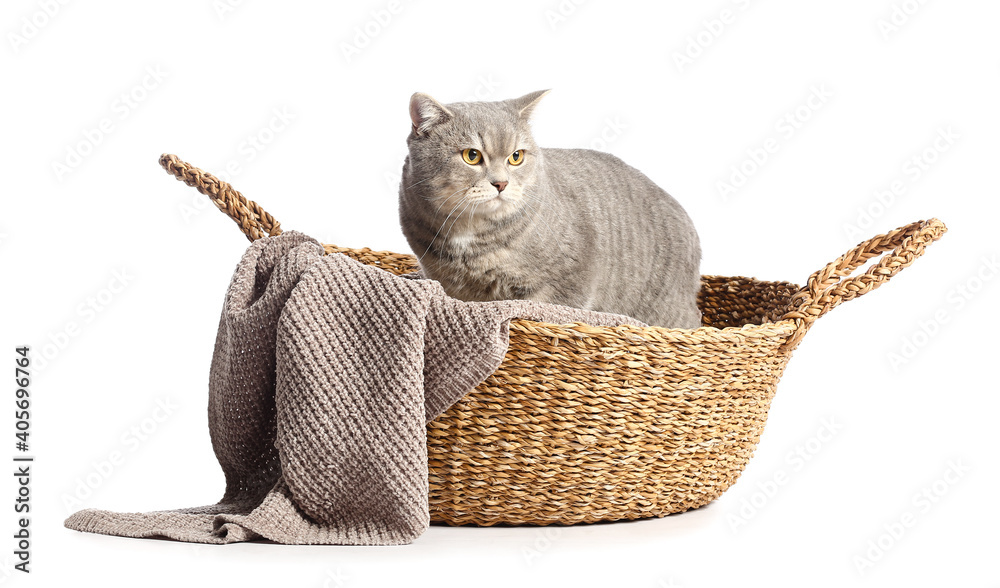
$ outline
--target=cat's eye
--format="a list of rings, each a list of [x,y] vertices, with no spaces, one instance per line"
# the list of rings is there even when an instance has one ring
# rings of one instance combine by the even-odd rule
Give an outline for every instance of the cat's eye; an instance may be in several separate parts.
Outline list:
[[[509,163],[514,166],[519,165],[523,162],[524,158],[524,150],[518,150],[511,154],[508,158]]]
[[[462,153],[463,160],[470,165],[476,165],[480,163],[482,159],[482,155],[478,150],[474,149],[465,149]]]

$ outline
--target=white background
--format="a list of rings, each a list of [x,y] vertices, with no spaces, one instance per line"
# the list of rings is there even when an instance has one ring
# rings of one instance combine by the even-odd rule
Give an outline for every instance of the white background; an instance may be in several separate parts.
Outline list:
[[[991,2],[724,0],[709,3],[557,2],[456,3],[376,0],[343,5],[297,2],[194,2],[68,2],[9,0],[3,4],[0,260],[2,271],[0,361],[13,368],[15,345],[29,343],[41,368],[33,380],[32,574],[12,573],[14,479],[4,475],[0,582],[38,586],[98,579],[110,585],[171,586],[212,581],[293,586],[507,585],[722,586],[1000,586],[994,561],[998,550],[996,275],[998,47],[996,27],[1000,6]],[[223,478],[210,448],[205,411],[208,368],[224,290],[247,241],[205,198],[164,174],[156,160],[165,151],[218,174],[232,165],[232,183],[284,223],[326,242],[407,251],[396,217],[397,184],[409,126],[406,104],[412,91],[427,91],[445,103],[477,96],[499,100],[552,87],[535,115],[535,135],[542,146],[602,148],[642,170],[682,202],[701,231],[705,272],[798,282],[862,239],[924,217],[941,217],[951,231],[893,283],[819,321],[797,352],[781,382],[759,449],[738,484],[707,508],[658,520],[561,528],[432,528],[411,546],[374,548],[249,544],[206,546],[81,534],[61,527],[70,511],[86,507],[144,511],[212,503],[222,495]],[[734,192],[720,188],[742,164],[749,176]],[[7,417],[4,451],[14,455],[14,421]],[[11,410],[13,378],[2,384]],[[876,197],[895,184],[898,195]],[[146,426],[141,440],[129,430]]]

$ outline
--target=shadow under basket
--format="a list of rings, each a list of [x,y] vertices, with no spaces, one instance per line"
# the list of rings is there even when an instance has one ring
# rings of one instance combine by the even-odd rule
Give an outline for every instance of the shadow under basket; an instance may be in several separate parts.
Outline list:
[[[510,322],[510,346],[501,366],[480,385],[427,426],[430,513],[433,521],[455,525],[564,524],[658,517],[704,506],[729,488],[740,475],[758,443],[778,381],[791,354],[812,323],[837,306],[873,290],[908,266],[948,230],[941,221],[933,219],[914,223],[867,240],[810,276],[805,286],[740,277],[703,276],[699,300],[704,327],[696,329],[597,327],[584,324],[559,325],[520,320]],[[168,154],[159,163],[171,174],[211,198],[218,208],[234,219],[250,240],[281,234],[280,223],[225,182]],[[399,275],[417,270],[417,262],[412,255],[324,245],[328,254],[339,253]],[[853,273],[870,260],[874,260],[859,276]]]

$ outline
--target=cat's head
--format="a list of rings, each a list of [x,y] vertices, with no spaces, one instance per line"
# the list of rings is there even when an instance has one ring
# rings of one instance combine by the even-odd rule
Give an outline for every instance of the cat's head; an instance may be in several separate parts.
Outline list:
[[[402,196],[418,196],[438,213],[446,215],[465,209],[465,217],[505,215],[519,210],[524,200],[532,197],[532,190],[542,166],[541,153],[530,132],[529,118],[534,107],[548,91],[544,89],[515,99],[493,102],[466,102],[443,105],[428,95],[416,92],[411,98],[409,109],[412,125],[408,140],[409,156],[403,179]]]

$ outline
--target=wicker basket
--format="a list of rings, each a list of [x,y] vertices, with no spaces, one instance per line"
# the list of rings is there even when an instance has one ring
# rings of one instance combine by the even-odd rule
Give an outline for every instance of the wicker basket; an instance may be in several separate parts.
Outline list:
[[[922,255],[926,246],[947,232],[943,222],[934,219],[914,223],[863,242],[809,277],[806,286],[741,277],[704,276],[699,300],[704,326],[696,330],[547,324],[524,320],[510,323],[510,347],[499,370],[427,427],[431,520],[451,524],[564,524],[656,517],[704,506],[735,483],[758,443],[776,385],[791,353],[813,322],[837,306],[877,288]],[[237,223],[250,240],[282,232],[277,221],[226,183],[169,155],[159,161],[168,172],[204,194]],[[340,253],[400,275],[417,269],[414,256],[325,245],[327,253]],[[862,275],[851,275],[870,259],[880,256]]]

